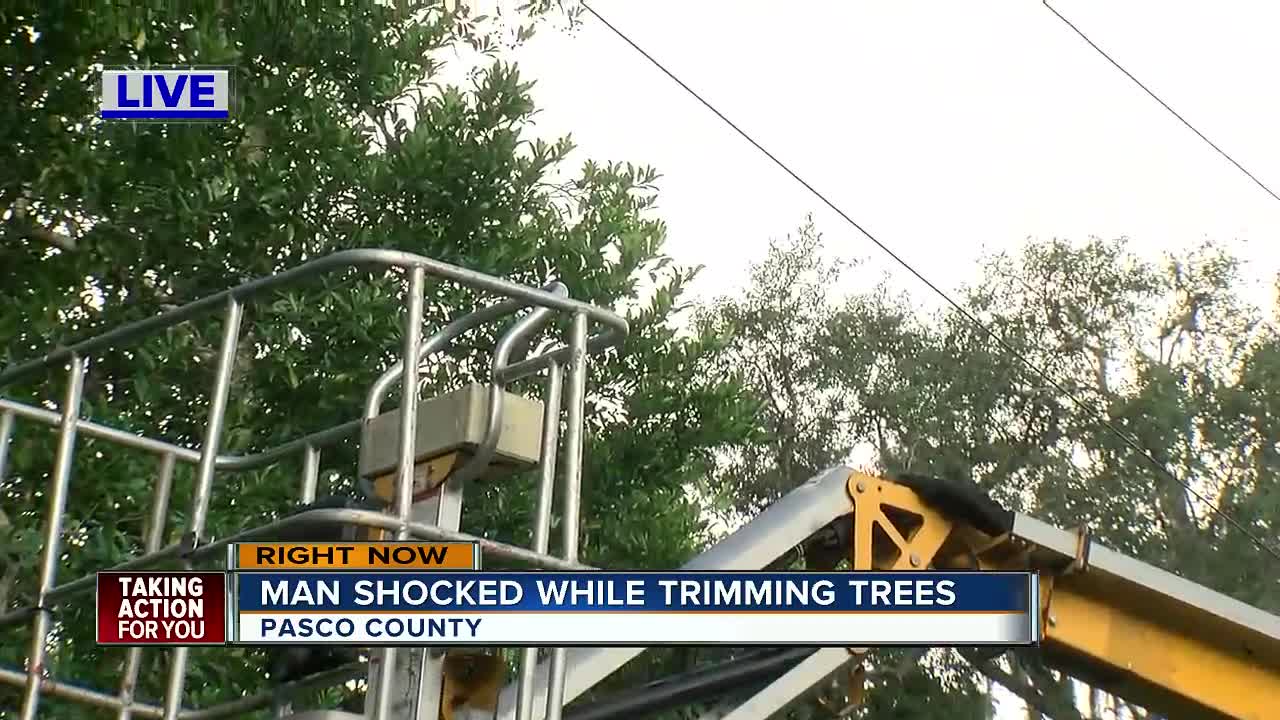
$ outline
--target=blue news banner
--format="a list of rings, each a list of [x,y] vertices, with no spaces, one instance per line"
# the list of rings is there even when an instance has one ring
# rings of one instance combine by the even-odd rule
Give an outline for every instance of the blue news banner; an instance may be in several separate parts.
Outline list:
[[[507,646],[800,645],[809,646],[1034,644],[1037,640],[1038,586],[1034,574],[973,572],[813,573],[733,572],[240,572],[233,575],[231,643],[240,644],[458,645]]]

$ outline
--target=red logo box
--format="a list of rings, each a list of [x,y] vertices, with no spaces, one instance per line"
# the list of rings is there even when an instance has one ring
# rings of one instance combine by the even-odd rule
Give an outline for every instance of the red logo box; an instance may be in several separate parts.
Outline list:
[[[226,576],[219,572],[144,572],[110,571],[97,573],[97,642],[101,645],[155,645],[188,646],[226,644]]]

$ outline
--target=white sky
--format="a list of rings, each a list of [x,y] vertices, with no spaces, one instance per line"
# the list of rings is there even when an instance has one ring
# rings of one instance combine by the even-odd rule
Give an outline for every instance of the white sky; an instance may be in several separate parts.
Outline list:
[[[700,2],[597,0],[592,6],[927,276],[950,290],[976,277],[976,261],[983,251],[1015,246],[1028,237],[1130,236],[1140,251],[1153,255],[1202,240],[1237,241],[1256,278],[1266,278],[1256,299],[1270,302],[1271,280],[1280,266],[1280,204],[1164,110],[1039,3],[1031,0],[953,3],[828,2]],[[925,301],[928,292],[860,235],[589,15],[574,36],[545,29],[515,55],[525,75],[536,80],[539,135],[572,134],[585,157],[653,164],[663,175],[658,211],[670,229],[668,251],[681,262],[707,264],[698,291],[729,292],[745,279],[746,263],[763,257],[768,240],[793,230],[811,210],[830,247],[845,256],[873,258],[875,270],[893,268],[894,285]],[[1055,6],[1120,63],[1260,179],[1280,193],[1280,95],[1272,91],[1280,50],[1273,41],[1280,5],[1259,3],[1106,3],[1062,0]]]
[[[981,253],[1018,246],[1028,237],[1129,237],[1150,258],[1207,239],[1232,243],[1257,285],[1249,291],[1258,303],[1269,303],[1280,262],[1280,204],[1150,98],[1041,4],[1033,0],[950,3],[593,0],[597,10],[929,278],[950,291],[975,278]],[[545,29],[513,55],[526,77],[537,80],[538,135],[557,136],[571,132],[585,158],[653,164],[663,174],[658,212],[670,228],[667,252],[685,264],[705,264],[699,294],[731,292],[744,281],[748,263],[763,258],[768,240],[793,230],[810,211],[838,255],[873,259],[872,271],[889,270],[894,286],[934,305],[928,291],[595,19],[588,16],[574,36]],[[1280,67],[1279,4],[1257,2],[1179,3],[1058,1],[1055,7],[1196,127],[1274,190],[1280,193],[1280,94],[1274,93],[1274,70]],[[1001,702],[1001,718],[1018,717],[1014,702]]]

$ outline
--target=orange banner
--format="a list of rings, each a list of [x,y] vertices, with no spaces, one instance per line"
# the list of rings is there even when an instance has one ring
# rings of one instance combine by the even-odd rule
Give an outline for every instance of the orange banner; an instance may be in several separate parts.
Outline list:
[[[367,542],[349,543],[251,543],[237,544],[233,553],[235,569],[254,570],[338,570],[342,569],[379,570],[477,570],[478,550],[472,543]]]

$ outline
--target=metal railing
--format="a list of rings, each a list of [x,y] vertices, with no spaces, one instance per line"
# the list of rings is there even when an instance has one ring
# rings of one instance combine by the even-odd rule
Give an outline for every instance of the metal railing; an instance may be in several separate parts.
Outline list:
[[[216,718],[232,716],[268,705],[276,691],[245,697],[203,709],[183,708],[188,649],[170,649],[169,675],[162,706],[138,701],[134,693],[144,650],[129,648],[118,692],[113,695],[53,680],[44,669],[55,605],[94,587],[94,573],[59,584],[66,503],[72,480],[76,442],[79,434],[156,456],[158,469],[141,554],[104,570],[135,570],[173,561],[189,566],[221,556],[226,544],[268,537],[296,526],[326,523],[382,529],[402,538],[477,542],[485,554],[552,569],[588,569],[576,561],[587,355],[620,342],[629,331],[625,319],[610,311],[571,299],[562,285],[533,288],[401,251],[362,249],[336,253],[270,277],[255,280],[156,316],[120,327],[0,371],[0,387],[58,366],[69,369],[64,397],[58,412],[0,398],[0,480],[5,477],[8,451],[20,420],[57,427],[58,433],[50,482],[35,604],[0,613],[0,628],[31,620],[32,636],[25,671],[0,668],[0,682],[24,688],[20,719],[35,720],[42,694],[117,711],[117,718]],[[219,452],[245,307],[266,294],[318,276],[353,268],[401,272],[407,277],[401,359],[371,384],[363,417],[295,439],[259,453],[235,456]],[[413,441],[420,363],[465,333],[532,308],[496,342],[491,367],[490,388],[501,391],[510,382],[546,371],[543,447],[531,550],[411,520]],[[98,424],[81,417],[84,378],[90,353],[122,347],[163,330],[221,311],[222,331],[202,443],[197,450]],[[218,473],[247,471],[299,456],[303,469],[298,496],[304,504],[316,500],[322,450],[359,433],[364,421],[378,413],[386,393],[398,379],[401,389],[401,441],[396,500],[389,512],[343,508],[312,509],[217,540],[204,536]],[[457,319],[423,341],[423,296],[428,275],[505,299]],[[175,465],[180,462],[197,467],[189,514],[181,541],[163,545]],[[564,559],[547,555],[564,385],[565,450],[563,500]],[[526,358],[512,359],[513,347],[532,338],[555,312],[572,317],[569,339]],[[501,392],[492,392],[485,443],[462,470],[474,477],[492,457],[502,416]],[[537,651],[528,649],[522,658],[520,716],[531,717],[532,689],[524,690],[532,676]],[[341,684],[362,671],[360,664],[299,681],[294,688]],[[553,681],[546,716],[559,718],[564,689]],[[564,659],[563,650],[552,653],[562,679]]]

